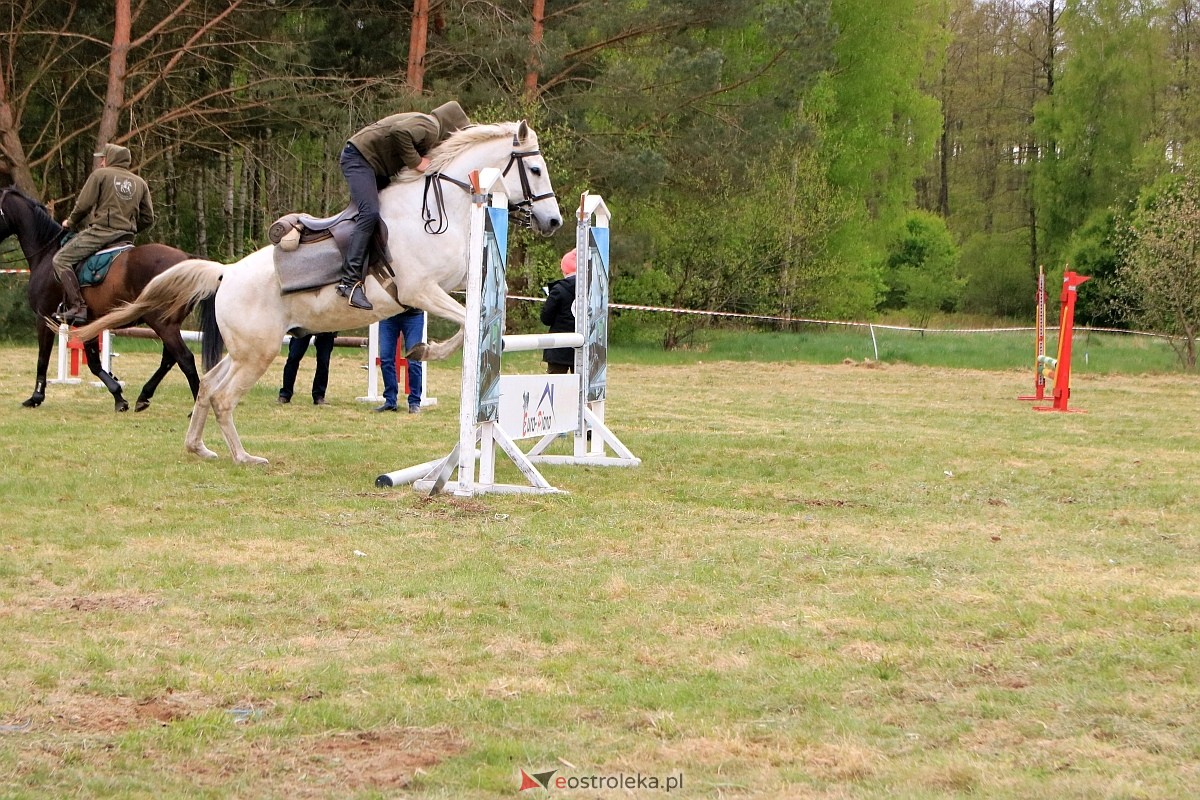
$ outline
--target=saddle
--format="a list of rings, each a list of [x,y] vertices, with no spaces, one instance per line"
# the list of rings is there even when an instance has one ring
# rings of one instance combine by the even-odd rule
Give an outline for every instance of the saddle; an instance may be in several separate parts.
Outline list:
[[[81,288],[98,285],[102,283],[114,261],[122,254],[134,247],[133,242],[122,242],[115,245],[111,245],[95,253],[76,265],[75,269]]]
[[[299,212],[290,213],[276,220],[269,228],[268,235],[271,242],[287,252],[295,251],[302,244],[317,242],[332,238],[343,255],[354,232],[354,222],[359,210],[351,204],[340,213],[326,218],[318,218]],[[388,232],[385,221],[379,219],[371,243],[371,254],[380,256],[384,262],[390,263],[387,253]]]
[[[350,205],[340,213],[326,218],[317,218],[307,214],[295,212],[282,216],[269,226],[268,239],[276,246],[274,258],[277,273],[284,293],[314,289],[337,282],[341,272],[341,265],[354,232],[354,220],[358,213],[357,207]],[[388,232],[385,222],[380,218],[367,252],[368,272],[380,275],[394,276],[387,250]],[[317,245],[310,248],[301,249],[301,245]],[[338,257],[331,257],[335,251]]]

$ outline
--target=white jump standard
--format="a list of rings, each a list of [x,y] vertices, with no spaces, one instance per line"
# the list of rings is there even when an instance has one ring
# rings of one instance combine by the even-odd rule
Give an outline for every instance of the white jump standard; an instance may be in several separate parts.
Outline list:
[[[600,196],[583,195],[577,215],[577,292],[574,306],[576,333],[504,336],[508,214],[507,199],[494,190],[500,173],[485,169],[480,175],[472,218],[463,351],[463,375],[458,442],[448,456],[377,477],[376,486],[413,485],[416,490],[433,494],[445,491],[464,497],[487,493],[559,493],[539,472],[536,463],[606,466],[638,466],[640,462],[604,424],[604,404],[606,395],[609,264],[609,212]],[[502,353],[542,349],[553,347],[575,348],[575,375],[501,375]],[[523,484],[496,483],[495,460],[497,445],[527,479]],[[573,454],[553,455],[545,453],[562,434],[572,435]],[[515,441],[528,438],[540,439],[526,455]],[[457,467],[457,480],[450,480]]]

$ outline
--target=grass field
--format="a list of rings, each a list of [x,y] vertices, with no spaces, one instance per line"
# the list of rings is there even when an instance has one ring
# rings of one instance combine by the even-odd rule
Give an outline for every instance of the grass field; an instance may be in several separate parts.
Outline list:
[[[1006,798],[1187,798],[1200,783],[1200,385],[1194,375],[1079,369],[1072,402],[1087,414],[1038,414],[1014,397],[1031,389],[1029,371],[955,368],[853,363],[733,362],[718,347],[660,358],[615,350],[610,374],[609,423],[644,464],[636,469],[545,467],[546,476],[570,495],[425,499],[408,489],[376,490],[375,475],[445,454],[456,436],[458,376],[451,365],[431,370],[436,407],[418,416],[369,414],[360,354],[337,351],[327,407],[306,404],[312,357],[304,363],[292,406],[275,405],[282,358],[237,410],[247,449],[272,460],[267,468],[236,468],[214,426],[206,440],[222,459],[205,463],[181,451],[190,403],[181,376],[171,375],[147,413],[116,415],[103,389],[52,386],[41,409],[20,407],[32,387],[33,348],[0,347],[0,631],[0,796],[7,798],[501,798],[505,797]],[[540,773],[600,788],[519,791],[522,771]],[[158,361],[151,353],[128,351],[117,369],[136,388]],[[536,357],[521,353],[511,371],[537,371]],[[608,789],[609,781],[642,777],[644,788]],[[683,780],[675,790],[645,788],[650,778]]]

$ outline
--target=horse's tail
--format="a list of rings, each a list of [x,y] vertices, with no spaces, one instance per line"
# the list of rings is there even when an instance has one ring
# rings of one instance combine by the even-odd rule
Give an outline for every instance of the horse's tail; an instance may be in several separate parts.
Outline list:
[[[75,331],[75,336],[84,341],[97,337],[104,329],[115,329],[131,324],[152,311],[167,316],[182,315],[191,307],[203,299],[214,295],[219,287],[226,266],[217,262],[200,259],[185,259],[152,279],[134,301],[119,306],[109,313]]]
[[[221,360],[224,350],[223,338],[216,319],[214,298],[210,296],[202,299],[199,304],[198,313],[201,336],[201,354],[203,368],[205,372],[211,369]]]

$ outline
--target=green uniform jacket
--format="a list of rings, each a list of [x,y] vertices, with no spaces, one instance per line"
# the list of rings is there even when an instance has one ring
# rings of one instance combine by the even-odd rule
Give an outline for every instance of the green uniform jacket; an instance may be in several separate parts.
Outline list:
[[[389,116],[365,127],[348,140],[364,157],[379,177],[390,177],[398,173],[406,166],[415,169],[426,154],[442,140],[441,127],[434,116],[416,112],[408,112]]]
[[[91,172],[68,219],[73,229],[80,230],[80,222],[86,228],[94,227],[108,231],[136,233],[151,226],[155,218],[149,189],[145,181],[127,169],[131,161],[129,149],[108,143],[103,149],[107,165]]]

